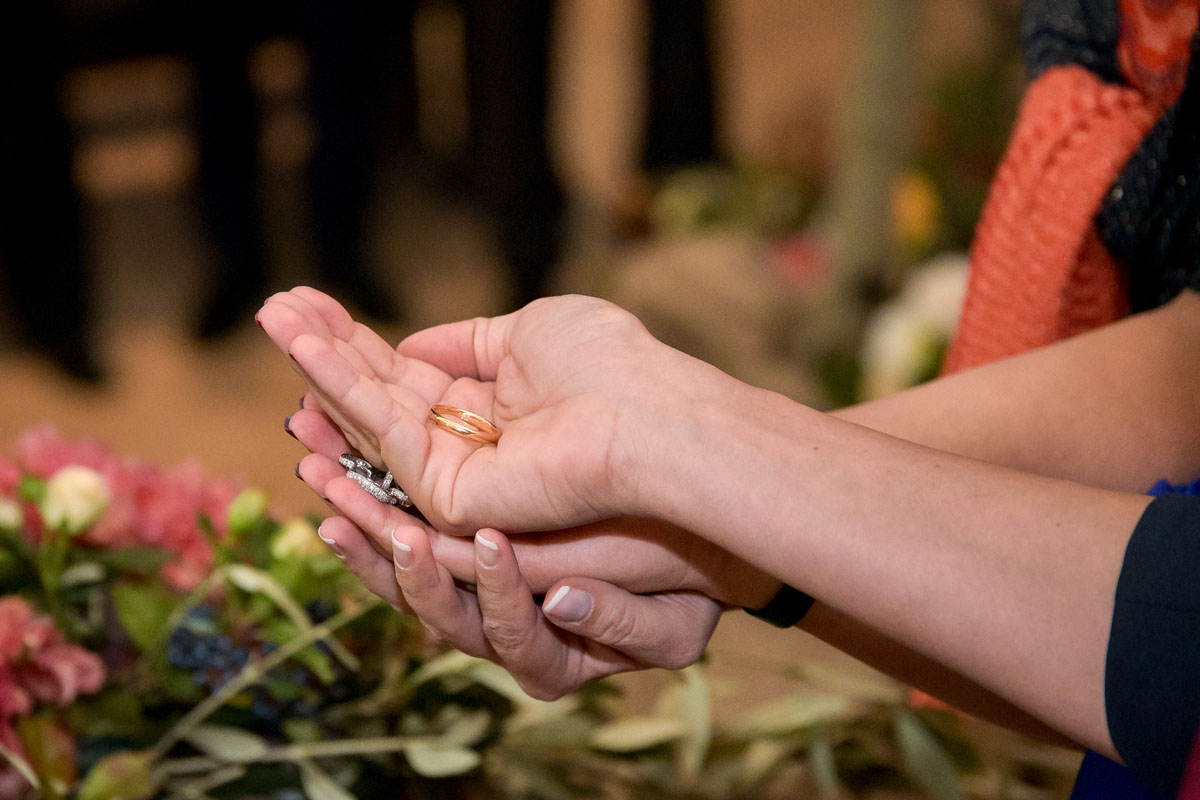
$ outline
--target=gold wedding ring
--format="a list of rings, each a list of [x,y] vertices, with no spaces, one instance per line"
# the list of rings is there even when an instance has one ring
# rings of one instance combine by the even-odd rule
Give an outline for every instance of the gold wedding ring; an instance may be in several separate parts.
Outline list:
[[[497,444],[502,432],[494,423],[478,415],[463,409],[447,405],[438,404],[431,407],[428,416],[438,427],[467,439],[484,444]]]

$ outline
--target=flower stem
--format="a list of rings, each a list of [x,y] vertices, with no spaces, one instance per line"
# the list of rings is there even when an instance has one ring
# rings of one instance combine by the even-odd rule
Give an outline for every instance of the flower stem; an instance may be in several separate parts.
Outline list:
[[[37,791],[41,792],[41,784],[39,779],[32,767],[26,760],[13,751],[1,744],[0,745],[0,755],[9,762],[26,781]]]

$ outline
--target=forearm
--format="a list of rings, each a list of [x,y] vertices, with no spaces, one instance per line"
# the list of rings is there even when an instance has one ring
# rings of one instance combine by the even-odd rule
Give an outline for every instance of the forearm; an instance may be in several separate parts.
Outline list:
[[[1200,388],[1176,366],[1196,362],[1195,295],[1186,294],[1166,308],[1052,348],[922,385],[908,391],[837,411],[833,415],[917,443],[1032,472],[1133,491],[1144,490],[1161,477],[1183,482],[1200,475],[1193,429],[1200,416],[1194,411]],[[855,619],[818,601],[800,627],[864,661],[967,711],[1033,735],[1046,736],[1050,731],[994,694]]]
[[[1103,671],[1113,594],[1126,540],[1147,501],[1143,497],[1108,492],[1017,472],[921,447],[810,411],[779,396],[732,382],[689,409],[694,418],[673,437],[669,460],[650,470],[661,478],[651,489],[664,516],[818,597],[835,608],[1008,699],[1079,742],[1112,753],[1104,718]]]
[[[1187,291],[1169,305],[1044,349],[928,383],[904,392],[835,412],[835,416],[920,444],[1027,471],[1120,490],[1144,491],[1162,477],[1178,483],[1200,477],[1200,371],[1186,367],[1200,363],[1200,295]]]

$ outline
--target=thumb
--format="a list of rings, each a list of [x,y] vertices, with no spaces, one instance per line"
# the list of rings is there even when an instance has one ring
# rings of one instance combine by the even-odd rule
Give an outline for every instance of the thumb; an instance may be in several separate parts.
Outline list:
[[[478,318],[434,326],[412,334],[399,343],[396,350],[400,355],[428,363],[455,378],[468,377],[486,381],[495,380],[499,365],[508,352],[508,339],[514,319],[514,313],[498,317]]]
[[[580,578],[562,581],[546,593],[543,609],[546,618],[556,626],[614,649],[643,664],[671,669],[681,669],[697,661],[703,653],[722,611],[720,604],[703,594],[683,591],[644,595],[632,594],[616,586],[594,579]]]

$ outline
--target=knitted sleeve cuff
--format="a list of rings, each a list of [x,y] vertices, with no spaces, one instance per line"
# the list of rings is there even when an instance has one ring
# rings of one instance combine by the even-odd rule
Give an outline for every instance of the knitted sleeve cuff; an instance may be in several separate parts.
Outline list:
[[[1106,662],[1105,699],[1109,729],[1114,745],[1127,765],[1150,790],[1165,797],[1175,796],[1193,745],[1200,716],[1200,498],[1165,494],[1150,503],[1131,535],[1118,583]]]

